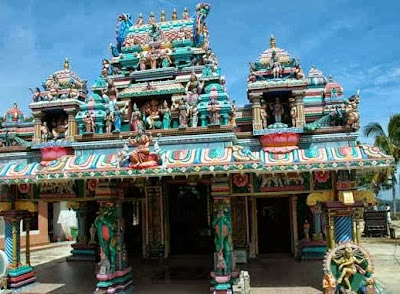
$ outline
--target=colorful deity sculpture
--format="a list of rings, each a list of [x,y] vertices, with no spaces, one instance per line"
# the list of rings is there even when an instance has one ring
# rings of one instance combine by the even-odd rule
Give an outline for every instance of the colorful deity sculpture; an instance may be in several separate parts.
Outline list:
[[[279,61],[279,57],[276,53],[276,51],[273,51],[271,56],[272,62],[271,68],[273,76],[274,79],[281,78],[282,76],[282,66],[280,62]]]
[[[260,117],[260,121],[261,119],[263,129],[266,129],[268,125],[267,120],[269,116],[268,113],[267,109],[267,105],[265,101],[266,100],[262,100],[261,102]]]
[[[219,204],[216,209],[216,213],[213,220],[212,225],[215,231],[215,236],[214,240],[217,257],[217,274],[221,275],[224,274],[229,274],[231,269],[231,259],[232,245],[231,234],[232,226],[231,221],[227,213],[229,212],[225,209],[223,204]],[[223,267],[218,268],[218,263],[221,264],[223,260],[220,260],[222,255],[224,262],[224,272],[221,271]]]
[[[186,128],[188,125],[188,121],[189,111],[188,106],[184,103],[184,99],[183,98],[179,100],[177,110],[178,108],[179,114],[179,127],[182,128]]]
[[[327,253],[324,260],[324,274],[323,283],[324,293],[376,293],[379,288],[372,276],[373,269],[373,265],[371,261],[370,254],[364,249],[358,245],[351,242],[348,242],[339,244]]]
[[[292,123],[292,127],[296,127],[297,110],[296,103],[295,104],[295,99],[293,98],[289,98],[290,108],[290,114]]]
[[[41,129],[40,127],[41,131],[41,138],[42,142],[47,142],[49,138],[50,134],[49,127],[48,129],[47,123],[45,120],[42,124]]]
[[[139,125],[139,124],[141,121],[141,113],[135,102],[133,105],[130,122],[130,127],[131,131],[138,131]]]
[[[109,114],[108,112],[105,118],[105,123],[106,133],[110,134],[112,132],[113,120],[113,115],[110,111]]]
[[[168,129],[170,128],[171,118],[171,110],[169,106],[168,107],[168,102],[165,100],[164,99],[162,112],[163,114],[163,129]]]
[[[215,125],[221,124],[220,123],[220,114],[221,106],[220,106],[218,101],[214,99],[211,99],[209,103],[207,109],[209,112],[209,120],[210,124]]]
[[[114,113],[113,111],[114,127],[114,133],[119,133],[121,129],[122,123],[122,109],[119,108],[121,107],[116,106]]]
[[[197,15],[193,25],[193,40],[195,44],[196,47],[201,47],[206,44],[207,31],[206,27],[205,20],[208,15],[210,11],[210,5],[206,3],[199,3],[196,8],[196,13]],[[189,19],[188,15],[184,14],[183,17],[185,19]]]
[[[186,99],[188,107],[190,119],[191,121],[191,127],[197,127],[198,123],[198,117],[197,106],[199,99],[199,95],[201,92],[204,86],[204,80],[203,82],[199,82],[197,77],[195,73],[193,71],[190,78],[190,80],[186,86]]]
[[[145,134],[145,129],[144,124],[139,124],[138,135],[134,139],[130,139],[129,142],[132,146],[138,147],[129,154],[130,168],[143,168],[150,167],[158,165],[158,158],[157,154],[151,153],[149,147],[153,140],[153,136]]]
[[[95,123],[92,114],[88,111],[87,111],[85,116],[83,120],[85,127],[85,132],[87,133],[91,133],[95,132]]]
[[[310,232],[309,234],[310,228],[310,224],[307,219],[306,221],[305,219],[303,226],[304,239],[307,241],[310,241]]]
[[[232,126],[236,126],[236,119],[237,105],[235,100],[233,100],[231,104],[231,109],[229,113],[229,124]]]
[[[274,104],[271,105],[272,114],[274,115],[275,123],[281,123],[282,121],[282,117],[284,113],[284,109],[282,104],[280,102],[280,98],[276,96]]]
[[[42,95],[40,89],[41,88],[36,87],[35,90],[32,90],[30,87],[29,89],[32,93],[33,95],[32,100],[33,102],[37,102],[44,101],[45,99]]]
[[[166,68],[170,66],[171,64],[171,60],[167,53],[165,51],[161,56],[161,64],[162,68]]]
[[[145,121],[146,121],[149,130],[150,129],[157,129],[161,128],[162,124],[160,120],[160,107],[159,102],[155,99],[154,99],[144,105],[144,113],[146,117]]]
[[[118,239],[117,235],[118,231],[118,220],[117,209],[114,204],[108,204],[103,206],[98,216],[95,220],[95,225],[97,232],[99,243],[101,247],[103,266],[104,268],[100,270],[105,274],[116,271],[116,256],[118,243]],[[109,260],[109,265],[107,264]]]

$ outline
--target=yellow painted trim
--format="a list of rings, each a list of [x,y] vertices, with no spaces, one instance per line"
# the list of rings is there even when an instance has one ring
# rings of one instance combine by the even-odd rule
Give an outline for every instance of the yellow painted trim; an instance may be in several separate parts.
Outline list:
[[[335,199],[334,191],[330,190],[331,191],[316,192],[310,193],[307,197],[307,198],[306,202],[308,206],[313,206],[317,205],[318,202],[327,202],[334,201]]]

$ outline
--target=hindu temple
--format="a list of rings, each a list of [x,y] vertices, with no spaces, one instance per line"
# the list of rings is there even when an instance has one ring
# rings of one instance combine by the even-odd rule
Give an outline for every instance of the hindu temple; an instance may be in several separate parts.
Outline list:
[[[206,20],[212,10],[209,4],[201,3],[190,12],[187,8],[181,14],[174,10],[168,18],[164,10],[158,18],[152,13],[147,17],[141,14],[134,20],[130,14],[122,14],[117,19],[115,43],[110,46],[110,55],[99,61],[98,78],[90,88],[73,70],[73,60],[60,61],[60,69],[50,74],[43,83],[33,77],[32,97],[27,98],[33,119],[28,121],[15,103],[4,115],[0,133],[0,214],[4,219],[4,237],[1,241],[9,262],[8,287],[16,290],[38,281],[29,260],[29,246],[48,242],[47,211],[53,203],[64,202],[77,214],[78,237],[69,260],[100,261],[96,274],[98,282],[93,288],[94,293],[116,293],[128,291],[135,282],[128,256],[135,253],[146,259],[164,259],[181,254],[203,254],[211,256],[209,293],[247,293],[249,285],[248,273],[237,269],[246,267],[247,260],[269,253],[291,253],[295,259],[323,259],[329,249],[337,255],[330,256],[324,271],[325,294],[340,286],[360,294],[359,289],[371,286],[370,265],[365,252],[358,248],[361,236],[360,225],[364,207],[376,198],[371,191],[359,190],[358,176],[361,172],[389,168],[395,161],[376,148],[356,142],[360,125],[359,92],[347,97],[339,83],[315,67],[304,72],[299,59],[280,47],[278,38],[271,36],[268,44],[260,44],[260,55],[250,62],[247,84],[248,105],[240,106],[230,96],[216,55],[211,48]],[[364,269],[355,273],[342,269],[349,259]],[[26,263],[21,263],[21,246],[26,246]]]

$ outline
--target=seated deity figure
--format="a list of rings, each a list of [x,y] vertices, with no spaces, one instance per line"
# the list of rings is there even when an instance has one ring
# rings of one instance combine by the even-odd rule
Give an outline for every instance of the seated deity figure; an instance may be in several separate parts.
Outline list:
[[[160,111],[158,103],[158,101],[154,99],[153,100],[149,102],[145,108],[146,122],[148,125],[148,127],[149,129],[160,128],[160,123],[159,125],[160,119]]]
[[[134,139],[130,139],[130,144],[137,147],[135,150],[130,153],[130,160],[131,164],[139,164],[145,162],[147,158],[150,153],[150,151],[149,147],[153,140],[152,136],[150,135],[146,135],[144,126],[141,123],[138,130],[138,134]]]
[[[270,106],[275,119],[275,123],[281,123],[282,121],[282,115],[284,114],[284,110],[283,106],[280,102],[280,98],[276,96],[274,104]]]

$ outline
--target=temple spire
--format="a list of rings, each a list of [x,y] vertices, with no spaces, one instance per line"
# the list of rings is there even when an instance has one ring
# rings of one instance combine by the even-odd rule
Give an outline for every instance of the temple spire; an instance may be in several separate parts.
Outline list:
[[[68,58],[65,58],[64,65],[64,70],[69,70],[70,69],[70,65],[69,60]]]
[[[270,48],[275,48],[276,46],[276,41],[274,36],[272,35],[271,34],[270,41]]]

